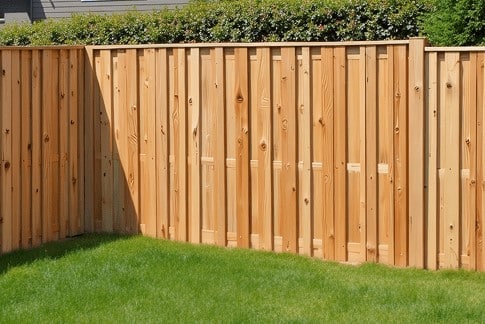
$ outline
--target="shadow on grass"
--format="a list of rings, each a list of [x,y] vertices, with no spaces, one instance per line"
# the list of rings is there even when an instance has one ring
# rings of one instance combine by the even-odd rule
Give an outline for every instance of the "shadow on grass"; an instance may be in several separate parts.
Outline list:
[[[55,242],[46,243],[34,248],[24,250],[20,250],[5,254],[0,255],[0,276],[13,268],[32,263],[37,260],[50,259],[58,259],[68,254],[82,250],[94,249],[100,246],[114,241],[127,239],[133,236],[114,234],[86,234],[71,238]]]

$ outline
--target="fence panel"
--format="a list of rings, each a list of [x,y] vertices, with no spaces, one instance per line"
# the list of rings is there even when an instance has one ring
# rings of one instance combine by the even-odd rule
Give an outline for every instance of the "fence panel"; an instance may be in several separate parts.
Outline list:
[[[207,44],[87,47],[0,48],[1,159],[0,182],[0,252],[5,252],[92,231],[135,233],[175,240],[299,253],[329,260],[352,262],[370,261],[400,266],[485,270],[483,231],[485,220],[483,136],[485,79],[483,48],[426,48],[423,38],[408,41],[282,44]]]
[[[48,47],[44,48],[0,48],[0,69],[2,73],[0,81],[1,125],[1,135],[0,210],[0,252],[8,252],[15,249],[36,246],[43,242],[61,239],[84,232],[82,225],[84,192],[83,183],[83,169],[79,144],[84,136],[81,111],[84,79],[83,72],[84,48]]]

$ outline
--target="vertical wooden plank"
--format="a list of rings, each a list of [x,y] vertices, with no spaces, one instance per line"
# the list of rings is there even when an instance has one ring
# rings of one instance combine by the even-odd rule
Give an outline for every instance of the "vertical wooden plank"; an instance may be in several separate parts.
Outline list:
[[[87,232],[94,232],[94,148],[94,120],[95,116],[94,111],[94,52],[93,48],[88,46],[85,50],[84,63],[84,73],[85,77],[84,82],[84,112],[85,116],[84,125],[84,163],[85,171],[84,204],[85,208],[84,221],[84,230]]]
[[[101,133],[103,124],[105,119],[103,111],[104,100],[101,85],[102,87],[103,80],[101,62],[101,53],[104,50],[96,50],[94,56],[93,75],[94,79],[93,102],[94,119],[93,124],[93,145],[92,147],[94,159],[93,166],[93,173],[94,177],[93,184],[93,191],[94,195],[93,200],[94,207],[93,212],[93,219],[94,231],[99,232],[103,231],[103,180],[104,182],[102,165],[103,167],[102,137]]]
[[[113,150],[113,175],[114,179],[113,186],[113,192],[114,204],[113,209],[114,217],[114,231],[125,233],[129,231],[130,224],[127,217],[127,212],[130,212],[128,180],[128,143],[129,139],[128,130],[128,104],[126,100],[127,96],[127,62],[125,50],[120,50],[113,54],[116,58],[113,63],[113,74],[114,96],[113,98],[115,106],[113,110],[114,145]]]
[[[68,225],[69,203],[69,169],[68,156],[70,139],[69,141],[69,105],[70,101],[69,76],[69,51],[65,49],[61,49],[59,55],[59,140],[59,192],[60,196],[58,197],[59,211],[59,238],[61,239],[65,238],[68,231],[69,223]]]
[[[42,230],[43,218],[41,201],[42,199],[42,190],[43,186],[42,181],[42,129],[41,125],[42,119],[42,66],[41,61],[42,53],[38,50],[33,50],[32,53],[32,134],[32,213],[32,246],[37,246],[41,244],[42,240]]]
[[[395,202],[394,209],[394,255],[395,265],[400,266],[406,266],[408,263],[408,193],[408,157],[407,138],[408,130],[407,99],[408,95],[407,62],[407,46],[396,46],[393,53],[394,61],[393,67],[394,75],[393,96],[394,94],[394,157],[394,198]]]
[[[128,139],[127,162],[127,169],[125,169],[127,176],[128,192],[125,196],[125,207],[127,222],[127,231],[131,233],[139,233],[140,215],[140,206],[139,187],[140,183],[139,172],[139,114],[138,85],[139,71],[136,49],[126,49],[126,60],[127,64],[126,68],[127,82],[126,86],[127,120],[127,133]]]
[[[140,103],[140,107],[139,111],[140,117],[140,177],[140,227],[142,234],[155,237],[157,233],[156,212],[157,195],[156,178],[155,147],[156,97],[155,77],[154,73],[156,70],[155,49],[145,49],[142,55],[139,56],[140,90],[139,89]]]
[[[218,46],[215,50],[216,80],[215,84],[216,90],[216,134],[217,144],[215,152],[214,197],[214,203],[216,214],[216,224],[215,228],[217,232],[217,244],[221,246],[226,246],[227,242],[227,230],[226,205],[227,201],[226,188],[226,154],[225,150],[226,146],[226,118],[225,113],[226,109],[225,104],[225,86],[224,49]]]
[[[297,191],[297,152],[296,147],[297,143],[296,114],[296,76],[295,67],[296,61],[295,48],[281,48],[281,92],[282,102],[280,112],[280,123],[278,126],[281,131],[281,157],[282,164],[280,188],[280,211],[282,214],[282,226],[281,231],[283,239],[282,246],[284,251],[297,253],[298,249],[298,228]]]
[[[78,116],[77,126],[78,142],[76,159],[78,164],[76,182],[78,195],[78,212],[72,216],[77,217],[77,221],[73,222],[71,228],[71,235],[78,235],[85,232],[84,228],[85,210],[85,173],[84,158],[85,154],[84,145],[85,140],[84,125],[86,117],[84,109],[85,79],[84,69],[85,65],[85,49],[77,49],[77,56],[78,59],[77,64],[77,106],[76,108]]]
[[[22,227],[21,248],[28,248],[32,246],[33,225],[32,218],[32,124],[31,120],[32,114],[31,108],[32,104],[32,52],[29,50],[23,50],[21,53],[21,79],[20,83],[21,91],[20,97],[21,99],[21,137],[20,141],[21,167],[21,221]]]
[[[484,237],[485,215],[485,189],[483,185],[485,178],[485,151],[484,146],[485,128],[484,129],[485,118],[485,53],[479,53],[477,59],[477,64],[478,66],[476,71],[477,75],[477,182],[479,186],[477,192],[477,196],[476,235],[476,268],[479,272],[485,270],[485,246]]]
[[[389,226],[387,230],[388,232],[388,254],[387,258],[388,264],[393,265],[395,264],[395,199],[396,201],[394,186],[395,188],[395,173],[394,175],[395,168],[394,159],[395,153],[394,140],[395,128],[394,130],[395,113],[394,100],[395,102],[394,83],[395,76],[394,73],[394,46],[391,45],[386,48],[387,54],[387,71],[388,76],[386,85],[388,96],[387,100],[388,112],[387,122],[389,126],[389,133],[387,133],[388,153],[389,155],[387,160],[389,164],[387,180],[389,184],[389,193],[388,197],[390,198],[389,207]]]
[[[2,218],[1,227],[2,234],[1,239],[1,252],[10,252],[12,249],[12,227],[13,223],[12,216],[12,191],[8,189],[12,187],[12,173],[11,169],[12,157],[12,136],[11,132],[12,124],[12,102],[16,99],[12,99],[12,54],[11,50],[3,50],[1,54],[1,66],[2,70],[1,81],[2,88],[1,99],[1,104],[2,108],[1,115],[1,123],[2,139],[1,143],[2,153],[1,178],[1,214]]]
[[[347,86],[346,81],[346,47],[336,47],[334,50],[334,60],[333,64],[334,72],[334,92],[334,140],[333,144],[334,152],[334,164],[335,168],[334,173],[335,230],[335,259],[338,261],[347,261],[347,237],[346,233],[347,225],[347,172],[346,168],[347,158],[346,154],[347,150],[346,115],[346,90]]]
[[[43,92],[42,102],[43,108],[42,124],[43,138],[43,149],[42,153],[43,161],[43,198],[42,202],[43,214],[43,242],[57,240],[59,237],[59,205],[58,203],[59,195],[59,103],[58,99],[59,93],[59,50],[50,49],[43,51],[42,63],[45,70],[50,72],[42,74]]]
[[[365,77],[366,81],[365,100],[365,117],[366,141],[365,145],[366,173],[366,199],[365,203],[366,207],[366,261],[377,262],[378,243],[377,200],[377,127],[378,123],[377,110],[377,55],[375,46],[369,46],[365,48],[366,58],[366,68]]]
[[[468,237],[466,246],[465,247],[467,256],[469,257],[469,269],[474,270],[476,269],[476,226],[477,202],[476,198],[477,192],[477,187],[476,183],[477,175],[477,146],[476,148],[477,140],[477,71],[479,71],[477,64],[477,53],[470,53],[470,70],[468,78],[469,86],[469,112],[470,116],[468,121],[470,130],[467,139],[464,140],[467,147],[469,157],[470,175],[468,186],[468,193],[469,195],[465,203],[468,207],[469,211],[469,217],[466,225],[467,231],[466,236]]]
[[[334,156],[334,122],[334,101],[335,103],[334,93],[335,89],[334,84],[334,58],[334,48],[325,47],[321,49],[322,92],[321,90],[323,112],[322,116],[322,120],[314,121],[320,123],[323,127],[322,143],[320,147],[315,143],[313,150],[323,150],[323,202],[323,220],[322,224],[323,246],[323,255],[325,259],[331,260],[335,260],[335,250],[336,246],[335,235],[335,217],[334,210],[336,202],[334,200],[334,188],[335,184],[334,171],[338,166],[335,164],[336,160]]]
[[[444,213],[445,225],[445,268],[459,268],[459,244],[460,222],[459,218],[460,212],[460,171],[459,167],[460,155],[460,143],[459,139],[460,125],[460,104],[459,100],[460,92],[459,82],[460,70],[459,53],[447,52],[445,58],[447,73],[444,83],[445,100],[444,104],[445,114],[445,124],[446,134],[444,139],[446,144],[445,169],[445,181],[444,190],[445,208]]]
[[[155,136],[157,183],[156,185],[157,189],[157,229],[156,236],[162,238],[169,238],[169,214],[170,210],[169,203],[169,189],[170,185],[169,168],[169,136],[168,114],[169,110],[168,103],[168,58],[166,49],[161,49],[156,52],[156,99],[156,106],[155,113],[156,123]]]
[[[312,208],[313,204],[312,189],[312,169],[311,152],[312,148],[311,137],[311,116],[312,112],[311,101],[311,79],[312,77],[310,63],[311,58],[309,47],[302,47],[302,79],[299,80],[300,94],[302,96],[299,101],[300,105],[298,112],[298,122],[299,144],[302,154],[299,158],[303,167],[300,174],[299,182],[299,204],[300,218],[302,222],[303,244],[303,254],[311,257],[313,250],[313,225]]]
[[[182,48],[178,49],[174,49],[174,99],[174,106],[172,116],[172,120],[174,132],[174,147],[175,151],[174,158],[174,199],[173,203],[175,218],[175,236],[177,240],[183,241],[187,241],[187,211],[186,198],[187,190],[186,186],[187,172],[186,155],[187,157],[186,130],[186,110],[187,106],[186,99],[186,58],[185,49]]]
[[[438,234],[437,230],[438,222],[438,215],[437,211],[438,203],[438,155],[438,89],[437,52],[431,52],[426,55],[426,61],[427,81],[428,87],[426,96],[427,110],[428,116],[427,120],[428,152],[427,157],[428,177],[427,181],[428,185],[427,222],[427,247],[426,245],[427,257],[426,268],[434,270],[438,268]]]
[[[256,53],[258,65],[257,74],[257,101],[258,105],[257,110],[257,117],[258,124],[257,128],[258,148],[258,191],[260,196],[257,202],[258,205],[257,210],[259,217],[259,224],[258,228],[260,249],[272,251],[273,247],[273,232],[272,185],[272,128],[271,107],[272,103],[271,92],[271,52],[269,48],[259,48]]]
[[[189,100],[188,111],[189,124],[187,138],[190,143],[188,147],[189,161],[189,175],[188,179],[189,193],[189,237],[190,242],[194,243],[198,243],[202,240],[200,236],[201,230],[201,224],[200,179],[201,175],[200,156],[200,146],[201,144],[200,135],[201,130],[200,117],[200,52],[199,48],[192,48],[190,52],[189,83],[188,102]]]
[[[102,218],[101,216],[102,225],[101,230],[104,232],[111,232],[113,229],[113,172],[112,123],[112,79],[111,50],[100,50],[100,61],[99,70],[96,71],[99,84],[100,84],[100,104],[99,108],[100,128],[101,160],[101,184],[102,206]],[[136,64],[134,61],[129,64]]]
[[[234,103],[236,123],[236,195],[237,199],[236,206],[237,232],[237,247],[249,247],[250,210],[249,205],[249,112],[248,70],[248,53],[247,48],[237,48],[235,51],[236,73],[235,78]]]
[[[414,207],[409,209],[409,265],[415,267],[424,268],[424,209],[425,205],[424,198],[425,194],[424,189],[424,54],[425,38],[415,38],[410,40],[409,51],[409,126],[413,131],[409,133],[409,169],[414,171],[409,173],[409,204]]]
[[[11,166],[12,178],[12,188],[11,186],[12,195],[12,250],[17,250],[21,245],[21,226],[22,206],[23,208],[21,193],[21,141],[21,103],[22,105],[20,77],[21,68],[20,51],[18,50],[13,50],[11,58],[12,62],[12,91],[11,124],[12,154]]]
[[[69,51],[69,93],[68,91],[69,102],[68,123],[69,131],[68,172],[69,199],[68,212],[68,222],[69,226],[68,231],[68,236],[78,235],[81,231],[80,226],[80,215],[79,211],[80,207],[79,200],[79,161],[78,157],[79,151],[79,112],[80,108],[79,95],[79,54],[78,50],[73,49]]]

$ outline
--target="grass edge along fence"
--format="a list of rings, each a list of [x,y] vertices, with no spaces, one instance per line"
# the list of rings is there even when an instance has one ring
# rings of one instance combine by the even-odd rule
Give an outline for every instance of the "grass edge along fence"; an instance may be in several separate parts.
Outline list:
[[[16,74],[4,68],[8,51],[43,53],[53,48],[2,48],[2,108],[1,239],[3,252],[84,232],[126,232],[184,241],[299,253],[332,260],[355,262],[368,261],[430,269],[459,267],[485,271],[483,173],[484,48],[428,48],[421,37],[407,41],[320,43],[189,44],[122,46],[87,46],[76,62],[82,65],[62,64],[65,48],[57,48],[52,60],[42,58],[42,100],[28,100],[32,118],[38,113],[42,122],[29,122],[33,130],[25,142],[40,153],[41,163],[31,163],[42,170],[39,204],[33,184],[38,172],[16,175],[25,161],[16,152],[15,127],[6,132],[9,122],[17,125],[13,98],[17,98]],[[78,91],[65,91],[63,80],[77,80]],[[23,218],[17,218],[16,206],[21,205]],[[64,106],[78,121],[66,118]],[[16,161],[5,169],[9,154]],[[72,169],[85,176],[71,178]],[[28,81],[33,95],[36,83]],[[77,194],[73,193],[72,183],[77,183]]]

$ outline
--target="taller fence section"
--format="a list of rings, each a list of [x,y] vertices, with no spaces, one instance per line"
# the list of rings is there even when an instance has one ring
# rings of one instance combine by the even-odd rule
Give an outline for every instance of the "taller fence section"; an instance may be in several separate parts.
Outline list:
[[[0,252],[6,252],[20,248],[27,248],[45,242],[64,238],[84,232],[84,181],[83,150],[83,111],[78,107],[83,107],[84,67],[84,47],[11,48],[0,48],[0,125],[1,133],[0,150],[1,154],[0,175]]]
[[[424,130],[410,128],[408,117],[420,114],[424,126],[424,65],[421,75],[421,90],[409,92],[410,76],[409,57],[424,64],[424,40],[388,42],[296,44],[193,45],[114,47],[87,47],[87,59],[92,68],[86,70],[85,130],[86,202],[86,229],[100,231],[141,232],[151,236],[194,242],[301,253],[331,260],[358,262],[367,260],[390,264],[424,266]],[[421,161],[421,177],[418,171],[409,173],[410,156]],[[410,201],[410,184],[417,186],[418,209]],[[412,100],[421,100],[422,108],[412,112],[408,109]],[[422,151],[411,152],[410,141],[418,141]],[[421,219],[410,225],[410,213]],[[421,244],[419,250],[410,251],[411,244]],[[409,260],[416,254],[421,264]]]

